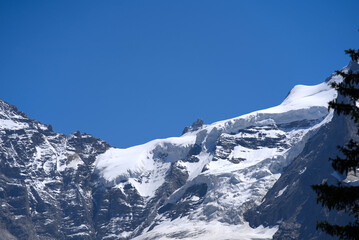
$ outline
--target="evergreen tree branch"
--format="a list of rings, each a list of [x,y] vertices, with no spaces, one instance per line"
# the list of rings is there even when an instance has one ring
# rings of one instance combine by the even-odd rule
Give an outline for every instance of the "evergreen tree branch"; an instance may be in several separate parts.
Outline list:
[[[330,235],[335,236],[339,236],[340,239],[359,239],[359,186],[343,186],[341,182],[338,182],[337,185],[328,185],[325,181],[325,183],[311,186],[317,195],[317,202],[331,210],[343,211],[354,217],[355,221],[346,225],[330,225],[327,221],[317,222],[317,229],[320,229]],[[341,114],[350,116],[351,118],[358,126],[357,133],[359,136],[359,108],[356,106],[359,99],[359,73],[353,73],[350,69],[348,72],[340,71],[336,71],[336,74],[342,77],[343,81],[341,83],[331,82],[331,87],[337,90],[338,94],[348,98],[350,101],[347,103],[337,101],[337,99],[333,100],[328,103],[328,108],[333,110],[339,115]],[[338,146],[339,149],[345,158],[337,156],[335,159],[331,159],[333,169],[346,176],[347,176],[350,171],[354,171],[355,175],[359,165],[359,144],[355,141],[352,138],[344,147]],[[353,61],[358,62],[359,56],[359,50],[348,49],[344,52],[349,55]]]
[[[321,230],[332,236],[339,236],[341,240],[342,239],[351,239],[355,240],[359,239],[358,230],[359,227],[358,223],[346,225],[332,225],[330,224],[326,221],[321,221],[323,222],[317,222],[316,228]]]
[[[317,193],[317,203],[321,203],[322,206],[326,206],[330,210],[335,209],[339,211],[342,210],[348,213],[357,217],[358,212],[359,208],[359,201],[358,203],[359,195],[359,186],[343,186],[341,185],[337,186],[333,185],[329,185],[326,183],[322,183],[324,184],[316,185],[312,186],[313,190]]]

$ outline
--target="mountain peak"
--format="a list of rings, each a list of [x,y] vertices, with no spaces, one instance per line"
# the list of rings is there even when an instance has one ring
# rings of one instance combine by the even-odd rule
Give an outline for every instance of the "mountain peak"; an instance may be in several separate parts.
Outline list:
[[[193,122],[191,126],[186,126],[182,132],[182,136],[183,135],[188,132],[196,131],[202,127],[203,125],[203,120],[199,118],[196,118],[198,119],[194,122]]]

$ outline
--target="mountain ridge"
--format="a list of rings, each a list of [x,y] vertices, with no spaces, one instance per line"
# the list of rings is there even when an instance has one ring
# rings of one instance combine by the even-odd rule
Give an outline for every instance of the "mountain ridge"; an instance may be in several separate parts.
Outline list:
[[[124,149],[115,148],[100,139],[78,132],[67,135],[54,132],[51,127],[30,119],[15,107],[0,100],[0,197],[1,201],[0,216],[0,230],[4,232],[5,239],[203,239],[221,239],[224,233],[226,239],[240,239],[301,238],[310,237],[314,239],[321,235],[307,235],[306,226],[293,216],[304,216],[305,210],[299,209],[300,203],[294,193],[298,186],[288,184],[286,179],[303,179],[306,185],[309,180],[302,178],[309,172],[302,163],[314,165],[327,160],[327,156],[321,155],[312,143],[326,138],[333,145],[345,140],[347,135],[337,135],[334,140],[324,136],[335,132],[335,127],[344,127],[337,123],[333,128],[333,112],[327,111],[327,102],[336,97],[336,93],[329,85],[331,81],[341,81],[340,77],[333,75],[325,82],[314,86],[297,85],[293,88],[283,102],[278,106],[206,125],[199,121],[183,131],[183,136],[150,141],[144,144]],[[278,204],[292,206],[283,216],[288,216],[281,220],[276,211]],[[327,166],[316,178],[327,178],[332,175]],[[358,63],[351,62],[344,70],[359,70]],[[305,154],[320,155],[315,162],[308,161]],[[288,193],[293,193],[292,205],[287,202]],[[311,194],[307,201],[316,202]],[[345,128],[349,135],[351,130],[348,124]],[[300,212],[294,215],[291,210]]]

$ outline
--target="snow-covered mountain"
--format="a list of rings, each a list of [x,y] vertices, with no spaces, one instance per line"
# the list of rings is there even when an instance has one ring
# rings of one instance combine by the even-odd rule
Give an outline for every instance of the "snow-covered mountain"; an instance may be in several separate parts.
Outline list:
[[[338,95],[330,86],[331,81],[341,81],[340,77],[332,75],[323,83],[313,86],[298,85],[293,88],[281,105],[234,118],[206,125],[200,120],[184,130],[182,136],[156,140],[126,149],[119,149],[89,135],[76,132],[68,136],[53,132],[51,127],[29,119],[26,115],[7,103],[0,101],[0,230],[0,239],[272,239],[313,239],[324,238],[315,228],[316,217],[331,216],[315,203],[315,196],[309,186],[325,179],[333,181],[338,177],[331,168],[327,158],[336,154],[335,146],[344,143],[354,132],[349,120],[334,115],[328,111],[327,103]],[[359,71],[359,63],[351,62],[343,69]]]

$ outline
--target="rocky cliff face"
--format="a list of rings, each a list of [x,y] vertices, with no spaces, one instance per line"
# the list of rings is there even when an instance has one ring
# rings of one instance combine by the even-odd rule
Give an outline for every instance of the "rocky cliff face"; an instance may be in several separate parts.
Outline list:
[[[339,155],[337,145],[345,145],[350,138],[354,137],[355,127],[350,119],[335,115],[331,122],[322,127],[313,137],[309,139],[302,152],[284,169],[280,178],[267,193],[260,205],[246,212],[245,217],[251,223],[253,227],[263,224],[268,226],[277,224],[279,228],[272,239],[332,239],[331,237],[315,228],[317,220],[329,219],[334,222],[341,223],[346,223],[349,219],[345,214],[327,210],[319,205],[315,201],[316,196],[310,185],[322,183],[321,182],[326,181],[330,184],[335,184],[338,180],[342,181],[344,177],[334,172],[329,159]]]
[[[0,239],[223,239],[315,239],[324,237],[315,231],[315,220],[324,216],[332,217],[315,203],[315,196],[309,186],[324,180],[333,181],[340,176],[333,173],[327,158],[336,154],[335,146],[346,141],[353,131],[350,121],[335,116],[327,110],[327,102],[336,97],[336,92],[329,87],[329,81],[340,81],[340,77],[332,76],[326,82],[315,86],[295,86],[282,104],[276,107],[204,126],[203,121],[198,120],[190,127],[185,128],[181,137],[155,140],[145,144],[125,149],[117,149],[90,135],[76,132],[68,136],[53,132],[51,127],[30,119],[11,105],[0,100],[0,233]],[[359,64],[351,62],[345,69],[357,69]]]
[[[66,239],[71,238],[94,239],[96,235],[93,223],[92,178],[93,166],[96,156],[106,151],[110,147],[106,143],[89,135],[76,132],[68,136],[53,132],[50,127],[29,119],[25,114],[18,111],[15,107],[0,100],[0,136],[1,140],[0,149],[0,195],[1,201],[0,216],[0,229],[5,235],[4,239]]]

